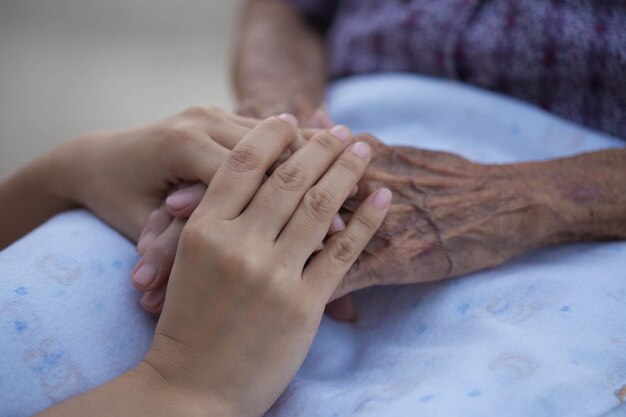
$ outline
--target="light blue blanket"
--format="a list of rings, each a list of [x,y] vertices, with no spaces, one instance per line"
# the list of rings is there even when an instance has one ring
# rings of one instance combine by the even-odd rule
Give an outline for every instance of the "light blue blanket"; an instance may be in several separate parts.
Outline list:
[[[355,324],[342,324],[325,318],[311,351],[298,375],[268,416],[380,416],[513,417],[626,415],[619,396],[626,384],[626,242],[562,246],[530,254],[500,268],[441,283],[369,289],[355,295],[362,318]],[[24,416],[106,381],[134,365],[148,348],[155,321],[137,308],[138,296],[127,278],[137,257],[131,244],[88,213],[77,211],[60,215],[1,253],[0,261],[0,416]],[[328,106],[335,120],[349,125],[356,131],[370,131],[387,142],[455,152],[477,161],[502,162],[545,159],[608,147],[624,146],[623,141],[583,129],[513,100],[449,82],[407,75],[381,75],[350,79],[335,83],[329,91]]]

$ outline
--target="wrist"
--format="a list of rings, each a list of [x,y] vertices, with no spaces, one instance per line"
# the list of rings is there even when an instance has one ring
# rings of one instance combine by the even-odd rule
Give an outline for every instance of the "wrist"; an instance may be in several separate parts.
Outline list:
[[[86,206],[84,187],[89,186],[91,182],[85,168],[90,164],[84,151],[85,145],[88,140],[88,136],[79,136],[64,143],[48,154],[44,156],[42,166],[44,177],[45,186],[49,193],[56,198],[65,200],[77,205]]]
[[[574,157],[535,163],[517,164],[515,170],[521,174],[516,177],[525,183],[530,197],[542,210],[543,226],[545,230],[545,244],[551,244],[586,241],[622,239],[626,237],[626,198],[624,186],[626,179],[626,159],[623,150],[613,150],[579,155]]]
[[[152,408],[156,408],[162,411],[161,415],[176,415],[193,417],[220,416],[234,416],[231,407],[227,407],[221,402],[217,400],[202,389],[193,388],[191,384],[182,384],[176,379],[170,379],[168,375],[163,373],[159,366],[150,361],[142,360],[135,368],[125,374],[138,391],[143,393],[146,402],[150,404]]]
[[[216,382],[213,376],[215,372],[215,364],[207,364],[206,360],[186,343],[182,343],[162,333],[157,329],[150,349],[134,370],[139,375],[152,386],[158,387],[170,397],[185,398],[194,409],[202,411],[204,415],[217,415],[225,417],[241,417],[237,401],[241,401],[241,398],[232,397],[227,395],[229,381],[219,381],[219,386],[215,386]]]
[[[518,242],[528,250],[550,245],[558,241],[563,231],[567,226],[566,218],[563,217],[561,208],[555,205],[553,194],[552,185],[541,170],[537,170],[532,164],[511,164],[490,166],[491,177],[498,181],[504,182],[498,188],[504,192],[500,199],[514,201],[511,213],[517,215],[518,219],[515,234]]]

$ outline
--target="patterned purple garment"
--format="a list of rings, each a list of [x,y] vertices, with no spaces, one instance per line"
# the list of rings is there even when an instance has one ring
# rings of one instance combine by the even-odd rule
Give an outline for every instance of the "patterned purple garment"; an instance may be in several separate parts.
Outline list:
[[[621,137],[626,139],[626,0],[288,0],[310,19],[328,29],[331,77],[335,78],[356,74],[383,72],[412,72],[459,80],[514,96],[584,125]]]

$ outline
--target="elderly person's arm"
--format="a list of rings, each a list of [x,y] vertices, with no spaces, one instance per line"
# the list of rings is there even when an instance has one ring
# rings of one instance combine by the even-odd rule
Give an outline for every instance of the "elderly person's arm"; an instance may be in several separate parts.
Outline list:
[[[247,116],[261,118],[284,112],[294,114],[303,124],[307,124],[323,100],[327,79],[324,39],[322,31],[308,22],[285,0],[247,0],[241,15],[240,29],[236,44],[233,76],[238,102],[238,112]]]
[[[626,148],[600,151],[562,159],[540,162],[499,165],[476,164],[451,154],[401,147],[389,147],[370,137],[375,157],[358,191],[364,195],[371,189],[384,185],[394,191],[394,199],[389,215],[382,227],[336,293],[335,297],[372,285],[403,284],[432,281],[454,277],[499,265],[515,256],[534,249],[560,243],[615,240],[626,239]]]

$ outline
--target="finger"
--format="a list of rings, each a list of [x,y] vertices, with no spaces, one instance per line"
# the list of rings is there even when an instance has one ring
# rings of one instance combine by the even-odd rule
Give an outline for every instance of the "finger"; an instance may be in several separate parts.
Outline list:
[[[261,121],[263,120],[255,117],[246,117],[245,115],[235,114],[228,113],[227,117],[234,123],[249,128],[247,129],[252,129],[258,125]]]
[[[163,286],[159,288],[148,292],[143,295],[140,300],[140,304],[144,310],[150,313],[157,314],[161,312],[162,310],[166,294],[167,286]]]
[[[135,267],[131,275],[133,284],[138,289],[142,291],[148,291],[153,290],[163,285],[169,278],[174,262],[179,240],[185,223],[183,220],[175,219],[161,235],[147,248],[145,253]]]
[[[328,129],[332,128],[335,124],[328,114],[324,108],[318,108],[313,115],[306,125],[306,126],[311,128]]]
[[[358,317],[358,312],[354,302],[351,295],[346,295],[327,304],[325,308],[325,313],[335,320],[343,322],[353,322],[357,321]]]
[[[179,218],[188,218],[199,205],[206,191],[207,187],[202,183],[198,183],[193,185],[172,193],[166,200],[166,208],[170,215]]]
[[[137,250],[139,254],[143,255],[146,249],[168,226],[171,222],[173,218],[168,212],[167,208],[163,204],[151,213],[142,231],[137,243]]]
[[[314,136],[305,146],[274,171],[268,180],[263,184],[241,217],[247,219],[260,232],[272,240],[276,238],[289,220],[300,203],[306,191],[320,179],[349,143],[352,134],[346,126],[338,126],[329,132],[323,131]],[[264,219],[263,223],[257,220]]]
[[[286,248],[292,248],[296,241],[303,250],[302,254],[306,255],[303,261],[306,261],[326,235],[330,227],[333,218],[347,198],[352,190],[364,173],[370,158],[370,149],[368,145],[362,142],[357,142],[344,152],[333,164],[319,181],[305,193],[297,209],[285,227],[276,243]]]
[[[250,122],[254,120],[245,118],[237,119],[231,114],[219,108],[210,107],[194,106],[183,111],[179,116],[178,128],[186,129],[203,133],[210,136],[218,143],[228,149],[232,149],[249,130],[257,124]],[[243,121],[246,121],[244,125]]]
[[[314,256],[304,271],[303,278],[315,287],[315,292],[319,291],[328,301],[345,275],[356,260],[382,223],[390,205],[392,195],[389,190],[383,188],[370,195],[359,207],[344,230],[332,236],[326,243],[324,249]]]
[[[268,169],[280,155],[293,141],[296,135],[297,120],[292,116],[287,114],[265,120],[252,130],[237,145],[230,153],[209,184],[200,207],[203,213],[215,218],[230,219],[237,217],[248,204],[258,189]]]
[[[346,227],[344,222],[340,215],[336,213],[331,222],[331,224],[328,233],[330,235],[332,235],[342,230]]]
[[[173,182],[182,180],[194,183],[199,181],[206,184],[210,183],[215,173],[227,158],[230,152],[227,148],[219,144],[206,134],[202,134],[192,135],[179,141],[175,139],[164,151],[165,162],[176,172],[177,178],[172,178]]]

